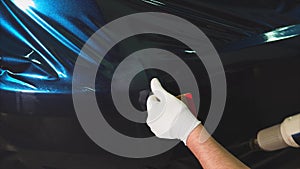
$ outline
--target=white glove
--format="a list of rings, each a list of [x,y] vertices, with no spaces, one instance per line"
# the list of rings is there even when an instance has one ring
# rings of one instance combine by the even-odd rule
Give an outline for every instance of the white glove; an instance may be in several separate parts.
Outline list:
[[[148,97],[147,102],[147,106],[148,116],[146,121],[151,130],[156,136],[160,138],[175,139],[180,139],[186,145],[187,138],[193,129],[200,124],[200,121],[192,114],[188,108],[183,102],[164,90],[157,78],[151,79],[151,89],[154,94]]]

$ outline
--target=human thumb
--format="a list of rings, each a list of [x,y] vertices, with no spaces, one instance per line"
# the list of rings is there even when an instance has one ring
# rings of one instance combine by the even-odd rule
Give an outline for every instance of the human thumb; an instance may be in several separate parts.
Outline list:
[[[151,81],[151,89],[154,94],[159,100],[163,100],[165,98],[161,98],[167,93],[163,87],[161,85],[158,79],[157,78],[153,78]]]

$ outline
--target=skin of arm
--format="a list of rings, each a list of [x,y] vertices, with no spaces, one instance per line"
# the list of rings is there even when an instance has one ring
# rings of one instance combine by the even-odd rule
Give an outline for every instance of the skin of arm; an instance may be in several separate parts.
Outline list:
[[[209,137],[206,141],[202,142],[200,141],[202,137],[209,136],[208,132],[207,132],[203,126],[203,125],[199,124],[189,135],[187,139],[187,146],[192,152],[198,160],[204,169],[249,169],[249,168],[230,153],[222,146],[212,137]]]

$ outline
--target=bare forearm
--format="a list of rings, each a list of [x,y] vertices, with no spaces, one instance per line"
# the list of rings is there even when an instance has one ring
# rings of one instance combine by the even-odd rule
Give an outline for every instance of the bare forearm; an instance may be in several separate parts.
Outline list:
[[[202,138],[208,136],[208,134],[205,130],[204,127],[200,124],[192,131],[187,140],[187,145],[199,161],[204,169],[247,169],[249,168],[230,153],[224,148],[215,140],[211,137],[208,138],[205,142],[201,142],[200,140],[201,136]],[[204,130],[203,132],[200,131]]]

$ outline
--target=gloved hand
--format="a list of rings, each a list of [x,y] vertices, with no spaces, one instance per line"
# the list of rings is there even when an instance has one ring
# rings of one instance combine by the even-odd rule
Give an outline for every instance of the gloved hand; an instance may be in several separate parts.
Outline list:
[[[149,96],[147,100],[147,106],[148,116],[146,121],[151,130],[156,136],[160,138],[175,139],[180,139],[186,146],[186,141],[188,136],[194,128],[200,124],[200,121],[192,114],[188,108],[183,102],[172,95],[165,90],[161,85],[157,78],[151,79],[151,89],[154,95]]]

